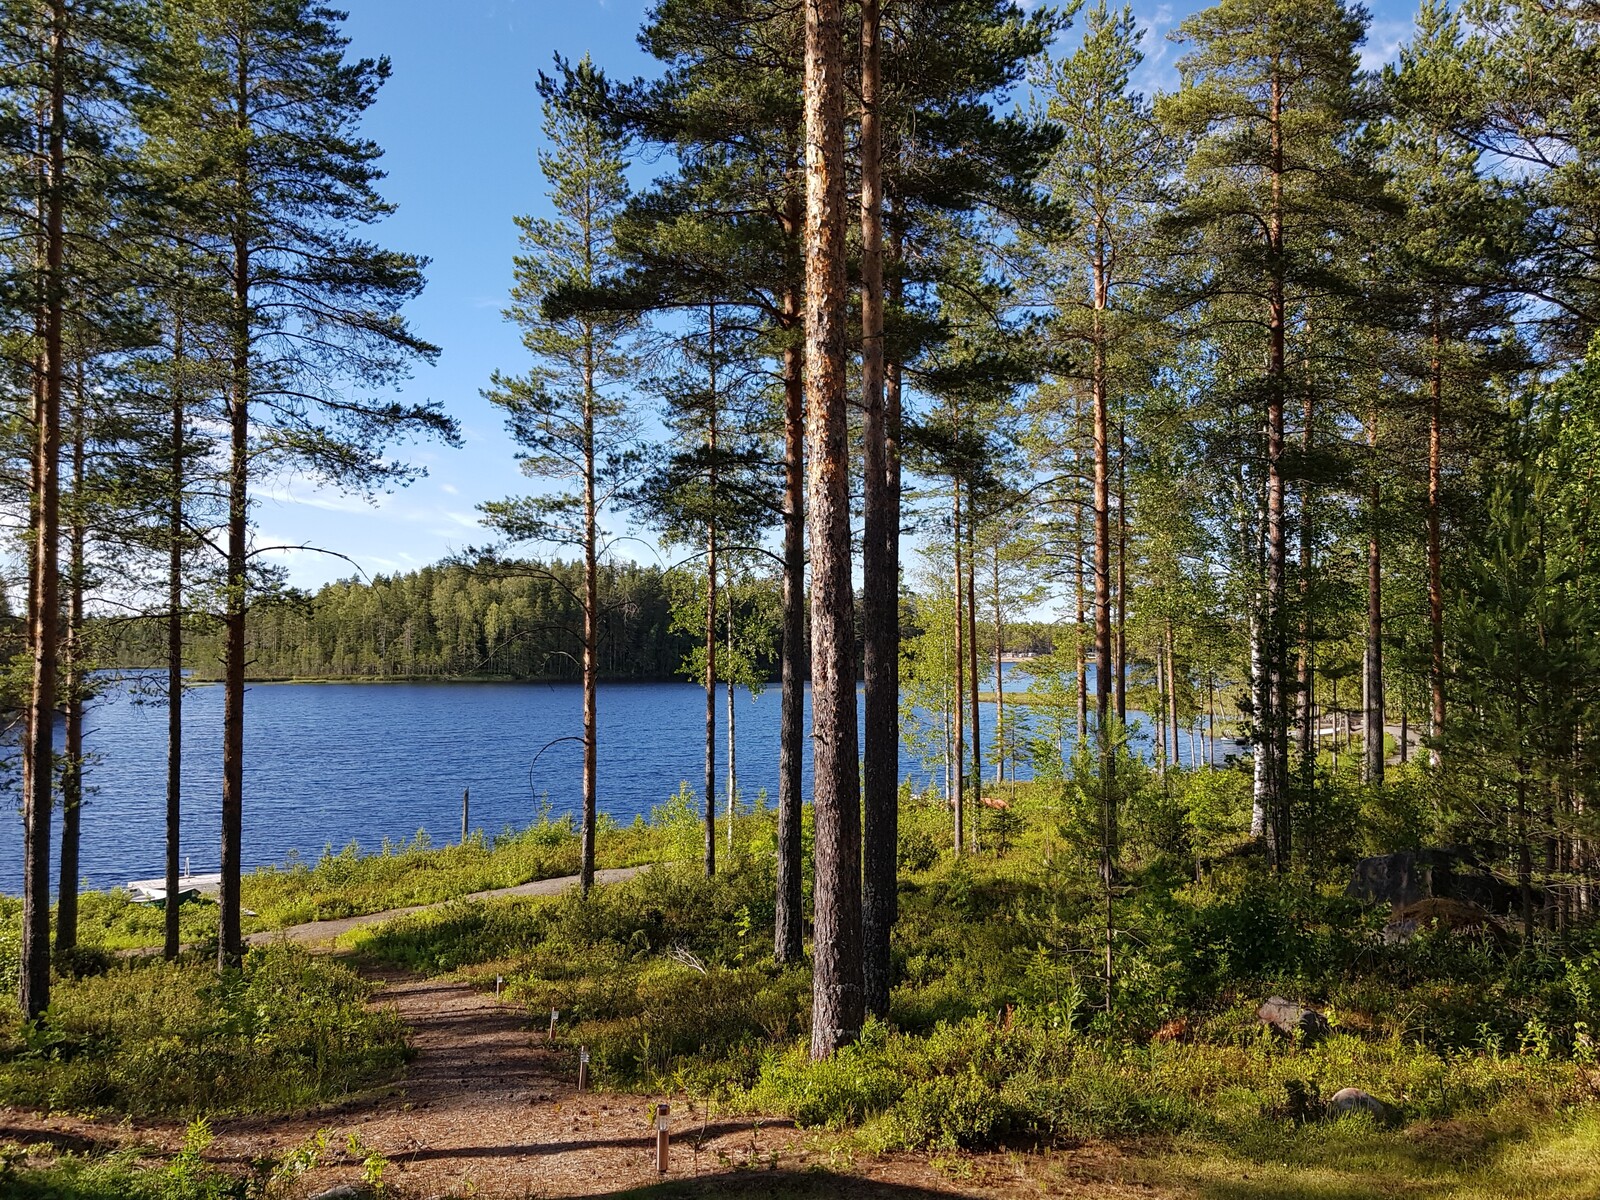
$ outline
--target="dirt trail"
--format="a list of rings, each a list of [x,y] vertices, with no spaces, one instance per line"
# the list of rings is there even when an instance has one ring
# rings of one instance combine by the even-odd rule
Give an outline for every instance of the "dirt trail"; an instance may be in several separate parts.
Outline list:
[[[578,885],[579,877],[574,875],[535,881],[515,886],[472,893],[450,901],[406,907],[344,918],[324,920],[255,933],[245,939],[248,945],[255,946],[282,940],[311,944],[330,942],[351,930],[455,903],[514,897],[553,896]],[[597,870],[594,877],[597,884],[609,884],[629,879],[649,868],[640,866]]]
[[[322,1127],[336,1130],[335,1145],[345,1146],[350,1130],[390,1161],[383,1180],[401,1196],[568,1196],[597,1195],[658,1180],[654,1164],[653,1097],[576,1092],[574,1054],[568,1049],[547,1049],[523,1011],[459,981],[390,976],[374,1002],[393,1005],[412,1031],[415,1058],[390,1094],[286,1127],[219,1129],[217,1149],[234,1158],[261,1153],[261,1135],[273,1136],[278,1153]],[[681,1098],[673,1104],[677,1117],[672,1176],[681,1177],[723,1166],[789,1163],[800,1141],[797,1131],[743,1119],[706,1121],[703,1110],[691,1115]],[[320,1189],[360,1176],[354,1161],[314,1173],[306,1182]],[[697,1158],[692,1144],[704,1126],[703,1143]]]
[[[1067,1195],[1103,1198],[1155,1195],[1144,1186],[1122,1182],[1121,1155],[1105,1146],[1055,1159],[1046,1185],[1005,1154],[965,1159],[959,1183],[922,1156],[891,1155],[858,1161],[782,1121],[719,1116],[680,1097],[577,1092],[572,1048],[548,1045],[525,1011],[463,981],[390,972],[368,972],[381,986],[372,1003],[392,1006],[410,1029],[414,1056],[399,1080],[320,1111],[286,1118],[217,1119],[208,1159],[245,1171],[262,1162],[277,1162],[323,1130],[329,1135],[323,1164],[274,1191],[275,1197],[310,1197],[362,1179],[366,1152],[381,1154],[384,1195],[392,1200],[447,1198],[601,1197],[662,1181],[655,1168],[654,1103],[660,1099],[673,1104],[672,1149],[668,1182],[672,1194],[923,1200],[960,1195]],[[171,1154],[183,1143],[182,1121],[107,1122],[0,1109],[0,1140],[46,1143],[78,1153],[134,1146]],[[349,929],[413,911],[409,909],[340,921],[317,922],[266,935],[323,944]],[[475,896],[556,894],[576,880],[558,879]],[[628,877],[638,869],[596,873],[603,883]],[[352,1134],[362,1151],[350,1153]]]

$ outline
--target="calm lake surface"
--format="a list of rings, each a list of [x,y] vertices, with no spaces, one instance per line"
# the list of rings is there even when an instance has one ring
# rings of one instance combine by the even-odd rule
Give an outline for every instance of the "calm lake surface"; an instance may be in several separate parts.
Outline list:
[[[581,690],[578,684],[423,683],[357,684],[256,684],[247,695],[243,857],[247,869],[354,843],[370,851],[425,830],[438,842],[458,838],[462,789],[471,789],[471,825],[492,834],[536,821],[545,802],[556,816],[577,811],[581,774],[581,745],[575,741],[540,747],[581,731]],[[88,788],[83,817],[82,874],[94,888],[160,875],[163,869],[166,710],[138,702],[120,685],[98,701],[88,721]],[[703,779],[704,692],[691,683],[602,683],[599,692],[599,808],[624,823],[662,803],[686,780],[697,793]],[[183,851],[196,873],[218,869],[222,688],[200,685],[185,696]],[[737,760],[740,796],[747,805],[765,788],[769,805],[776,801],[779,689],[773,685],[757,696],[736,692]],[[21,888],[21,825],[14,792],[0,823],[0,891],[16,894]],[[900,775],[922,788],[930,775],[919,753],[901,747]],[[726,780],[725,693],[718,688],[718,794]],[[982,705],[984,743],[993,729],[994,705]],[[1028,686],[1023,671],[1008,671],[1007,691]],[[811,765],[808,740],[804,770],[809,794]]]

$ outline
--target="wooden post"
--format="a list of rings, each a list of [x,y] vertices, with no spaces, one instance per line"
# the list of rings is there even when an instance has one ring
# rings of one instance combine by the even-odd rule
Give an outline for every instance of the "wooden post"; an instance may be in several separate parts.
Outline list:
[[[461,843],[465,846],[469,835],[469,789],[464,789],[462,801],[461,834]]]
[[[589,1054],[586,1046],[580,1046],[577,1091],[583,1092],[588,1090],[588,1076]]]
[[[547,1043],[553,1042],[558,1016],[558,1009],[552,1008],[550,1016],[550,1020],[547,1037]]]
[[[656,1150],[656,1163],[658,1174],[665,1175],[668,1171],[669,1104],[659,1102],[656,1106],[656,1129],[657,1133]]]

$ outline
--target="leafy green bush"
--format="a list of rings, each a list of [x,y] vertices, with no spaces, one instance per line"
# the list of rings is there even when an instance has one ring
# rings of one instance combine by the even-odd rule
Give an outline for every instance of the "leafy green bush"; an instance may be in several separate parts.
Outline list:
[[[13,1200],[240,1200],[255,1193],[246,1177],[228,1174],[206,1165],[202,1156],[213,1140],[209,1124],[202,1118],[189,1123],[180,1152],[164,1163],[144,1165],[137,1149],[96,1158],[65,1155],[43,1167],[29,1168],[25,1149],[10,1154],[7,1147],[0,1146],[0,1193]]]
[[[365,1004],[373,988],[346,967],[287,944],[252,950],[241,969],[219,977],[213,968],[197,964],[127,964],[100,976],[58,983],[45,1018],[37,1024],[17,1022],[0,1032],[0,1102],[45,1109],[112,1110],[126,1114],[180,1114],[292,1110],[342,1095],[393,1072],[406,1058],[404,1028],[393,1011],[373,1011]]]
[[[1010,853],[948,854],[949,810],[908,799],[901,809],[902,851],[914,849],[901,880],[890,1025],[869,1022],[860,1041],[821,1063],[811,1062],[806,1041],[809,972],[770,963],[774,875],[769,820],[752,817],[738,852],[708,881],[696,866],[701,834],[683,800],[680,839],[694,854],[583,898],[448,906],[359,935],[364,951],[392,963],[508,979],[507,996],[539,1016],[560,1009],[559,1036],[569,1050],[586,1044],[599,1084],[715,1096],[726,1106],[789,1116],[807,1125],[862,1127],[862,1136],[880,1147],[964,1147],[1187,1131],[1197,1137],[1247,1138],[1283,1102],[1290,1084],[1327,1096],[1347,1085],[1363,1086],[1416,1118],[1455,1117],[1509,1104],[1558,1106],[1591,1096],[1584,1037],[1600,1024],[1600,951],[1578,936],[1512,953],[1492,941],[1439,932],[1387,947],[1377,938],[1379,918],[1343,896],[1339,872],[1271,874],[1258,854],[1240,850],[1249,813],[1248,778],[1239,772],[1171,772],[1161,787],[1131,766],[1123,782],[1138,791],[1148,827],[1132,835],[1114,897],[1111,993],[1103,980],[1107,899],[1088,847],[1086,785],[1011,785],[1001,791],[1022,821]],[[1321,1005],[1336,1032],[1318,1045],[1287,1045],[1265,1034],[1253,1011],[1273,991]]]

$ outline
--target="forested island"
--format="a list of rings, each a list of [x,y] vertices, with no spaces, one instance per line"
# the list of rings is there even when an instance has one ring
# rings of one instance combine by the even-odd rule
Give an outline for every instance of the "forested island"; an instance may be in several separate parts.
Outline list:
[[[518,23],[475,6],[417,44],[456,134],[491,120],[542,181],[504,213],[507,345],[449,405],[423,385],[442,354],[418,320],[430,248],[391,249],[383,148],[366,132],[396,65],[355,52],[348,15],[305,0],[0,0],[0,380],[11,540],[6,643],[22,872],[0,913],[0,1191],[30,1200],[693,1194],[699,1188],[785,1197],[1028,1194],[1289,1198],[1600,1195],[1600,575],[1589,556],[1600,537],[1600,14],[1589,0],[1426,0],[1413,15],[1336,0],[1196,0],[1181,11],[963,0],[656,0],[642,7],[632,60],[583,6],[538,11],[537,128],[481,99],[481,62]],[[263,777],[303,739],[261,736],[262,680],[572,682],[482,691],[544,704],[569,726],[494,768],[520,790],[517,823],[484,829],[457,778],[430,770],[443,745],[484,752],[457,688],[420,687],[448,728],[361,726],[268,814]],[[474,539],[428,568],[367,573],[363,547],[276,536],[269,504],[327,511],[412,490],[452,454],[476,463],[445,520]],[[83,884],[84,837],[127,840],[131,816],[94,799],[131,745],[96,736],[100,706],[137,702],[164,766],[123,801],[160,820],[162,875],[103,891]],[[449,827],[334,843],[320,827],[403,748],[415,767],[365,800],[406,820],[413,776],[447,795]],[[695,776],[618,820],[604,772],[670,737],[696,755]],[[687,677],[692,727],[649,715],[603,737],[607,689]],[[735,770],[738,686],[771,691],[768,770]],[[452,233],[482,180],[397,128],[419,174],[453,171]],[[251,821],[306,822],[285,860],[248,871]],[[387,688],[315,688],[329,729]],[[312,551],[356,569],[311,591],[293,580]],[[390,0],[377,27],[396,37],[430,5]],[[1021,656],[1028,688],[1007,700],[1006,667]],[[484,443],[517,483],[488,485]],[[197,683],[215,719],[196,740]]]

